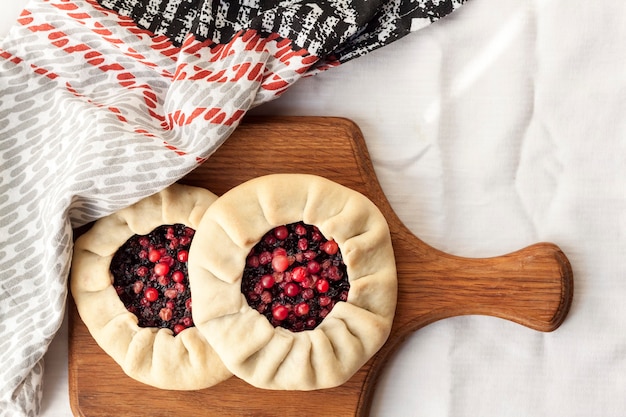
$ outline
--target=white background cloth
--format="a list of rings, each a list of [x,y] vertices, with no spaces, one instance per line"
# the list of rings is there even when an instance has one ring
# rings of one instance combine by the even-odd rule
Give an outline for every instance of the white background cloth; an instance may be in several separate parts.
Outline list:
[[[372,408],[372,416],[547,416],[626,416],[626,137],[626,3],[621,0],[591,2],[580,0],[472,0],[443,20],[382,49],[294,85],[282,97],[251,112],[257,114],[342,116],[352,119],[362,128],[378,178],[393,208],[410,229],[424,241],[447,252],[470,257],[500,255],[539,241],[554,241],[568,255],[574,271],[575,291],[573,306],[564,324],[553,333],[540,333],[500,319],[476,316],[447,319],[430,325],[413,334],[390,361],[379,382]],[[42,417],[70,417],[67,381],[67,325],[63,326],[47,353]],[[0,36],[4,35],[27,0],[2,0]]]

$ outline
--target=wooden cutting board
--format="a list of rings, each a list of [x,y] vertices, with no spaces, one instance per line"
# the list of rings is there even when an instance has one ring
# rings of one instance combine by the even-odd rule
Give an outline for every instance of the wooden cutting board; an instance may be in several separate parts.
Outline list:
[[[163,391],[137,382],[126,376],[117,364],[96,345],[70,301],[69,342],[69,387],[71,408],[76,416],[94,417],[167,416],[368,416],[372,396],[379,373],[391,355],[410,333],[434,321],[458,315],[481,314],[507,319],[540,331],[554,331],[566,317],[573,295],[573,281],[571,267],[566,257],[556,245],[541,243],[498,257],[481,259],[457,257],[432,248],[413,235],[401,222],[391,208],[378,182],[359,128],[349,120],[339,118],[292,117],[288,118],[248,118],[209,160],[180,182],[207,188],[218,195],[251,178],[272,173],[309,173],[323,176],[363,193],[379,206],[389,222],[396,257],[399,286],[397,312],[389,340],[375,356],[345,384],[337,388],[305,392],[259,390],[234,377],[214,387],[199,391]]]

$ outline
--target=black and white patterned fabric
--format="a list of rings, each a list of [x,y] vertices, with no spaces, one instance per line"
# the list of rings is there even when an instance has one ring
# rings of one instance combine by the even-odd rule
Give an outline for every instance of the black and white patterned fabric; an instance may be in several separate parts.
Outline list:
[[[450,13],[461,5],[466,0],[378,0],[364,1],[342,0],[308,1],[267,1],[259,0],[237,1],[214,0],[210,1],[188,0],[98,0],[101,5],[133,19],[139,26],[168,37],[177,45],[191,32],[198,40],[210,40],[217,43],[227,42],[241,30],[253,29],[264,35],[278,34],[323,60],[345,62],[388,44],[404,36],[416,27],[423,27]]]
[[[72,253],[72,230],[129,205],[168,186],[202,163],[226,140],[249,109],[276,98],[303,76],[315,74],[385,45],[448,14],[461,5],[462,0],[321,1],[317,2],[244,0],[237,2],[212,0],[31,0],[6,38],[0,44],[0,364],[0,415],[14,417],[38,415],[42,396],[43,356],[63,321],[67,295],[67,280]]]

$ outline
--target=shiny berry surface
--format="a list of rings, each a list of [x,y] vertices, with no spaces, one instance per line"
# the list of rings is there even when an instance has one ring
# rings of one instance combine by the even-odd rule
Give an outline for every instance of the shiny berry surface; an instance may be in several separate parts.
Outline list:
[[[282,327],[294,332],[309,330],[317,327],[337,303],[347,300],[350,285],[340,249],[336,242],[326,239],[317,227],[300,222],[275,227],[267,232],[249,253],[243,275],[241,289],[249,305],[267,318],[274,327]]]
[[[187,328],[193,326],[191,315],[191,297],[188,284],[187,265],[188,253],[195,230],[180,224],[159,226],[147,235],[135,235],[128,239],[116,252],[111,262],[110,270],[114,278],[113,286],[126,308],[137,316],[139,327],[155,327],[171,329],[175,335]]]

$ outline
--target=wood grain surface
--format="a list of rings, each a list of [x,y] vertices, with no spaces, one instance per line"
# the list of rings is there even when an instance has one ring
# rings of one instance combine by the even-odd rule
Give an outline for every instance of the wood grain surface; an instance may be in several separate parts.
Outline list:
[[[361,131],[353,122],[342,118],[291,117],[287,118],[250,118],[245,120],[223,146],[206,162],[180,182],[205,187],[219,195],[248,179],[271,173],[309,173],[323,176],[363,193],[379,206],[390,226],[396,259],[399,285],[397,312],[389,340],[378,353],[345,384],[336,388],[306,392],[259,390],[234,377],[209,389],[197,391],[163,391],[137,382],[126,376],[117,364],[96,345],[70,301],[69,344],[69,387],[71,408],[76,416],[94,417],[169,416],[364,416],[368,414],[378,375],[391,355],[409,334],[434,321],[458,315],[479,314],[504,318],[539,331],[553,331],[565,320],[573,295],[573,279],[570,265],[566,257],[555,244],[539,243],[509,254],[485,259],[464,258],[444,253],[424,243],[407,229],[392,210],[376,178]]]

